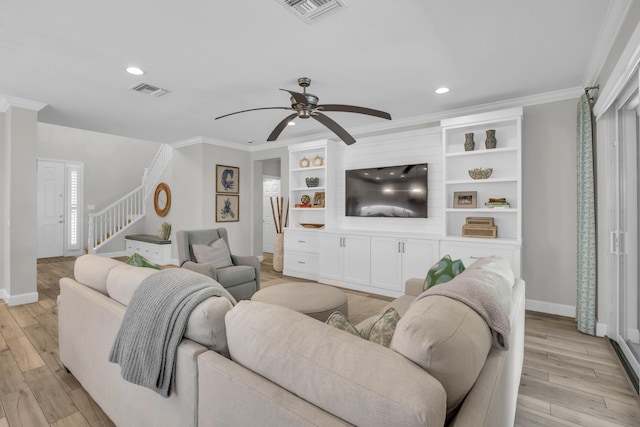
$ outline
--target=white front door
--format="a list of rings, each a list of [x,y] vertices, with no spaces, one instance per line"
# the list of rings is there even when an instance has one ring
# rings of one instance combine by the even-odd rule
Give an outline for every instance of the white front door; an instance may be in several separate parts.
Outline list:
[[[280,197],[280,178],[276,177],[264,177],[263,179],[263,252],[273,253],[275,237],[275,225],[271,208],[271,201],[270,197]],[[274,211],[277,210],[275,199],[274,200]]]
[[[65,164],[61,162],[45,161],[39,159],[37,170],[38,193],[37,206],[37,233],[38,237],[37,258],[45,258],[63,256],[64,252],[64,242],[63,235],[64,231],[65,173]]]

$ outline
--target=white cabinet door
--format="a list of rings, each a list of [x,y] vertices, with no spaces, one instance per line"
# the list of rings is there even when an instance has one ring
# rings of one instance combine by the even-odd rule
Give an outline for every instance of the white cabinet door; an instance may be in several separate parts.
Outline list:
[[[322,233],[319,237],[320,259],[320,276],[330,279],[342,280],[343,274],[343,269],[344,261],[342,247],[342,236],[337,234],[328,234]]]
[[[396,238],[375,236],[371,236],[371,283],[372,287],[402,291],[402,241]]]
[[[425,278],[429,269],[439,260],[439,242],[436,240],[407,239],[403,244],[402,248],[403,252],[402,268],[403,272],[403,285],[409,278]]]
[[[345,282],[360,285],[369,286],[370,282],[370,236],[365,236],[347,235],[343,237],[342,246],[343,258],[344,262],[343,269],[343,278]]]

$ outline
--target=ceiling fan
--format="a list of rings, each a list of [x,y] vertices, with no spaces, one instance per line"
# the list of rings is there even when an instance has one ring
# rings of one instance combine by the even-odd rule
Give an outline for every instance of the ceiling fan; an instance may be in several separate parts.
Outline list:
[[[348,145],[355,143],[356,141],[344,128],[323,113],[331,111],[357,113],[369,115],[391,120],[391,115],[383,111],[357,106],[338,104],[330,104],[318,105],[319,98],[315,95],[305,92],[311,82],[310,78],[304,77],[298,78],[298,85],[304,89],[302,93],[292,91],[285,89],[279,89],[288,92],[291,96],[291,107],[267,107],[257,108],[239,111],[214,118],[215,120],[241,113],[258,110],[279,109],[295,111],[296,112],[286,117],[276,126],[267,139],[267,141],[275,141],[290,121],[296,117],[303,119],[312,118],[321,123],[334,133],[343,141]]]

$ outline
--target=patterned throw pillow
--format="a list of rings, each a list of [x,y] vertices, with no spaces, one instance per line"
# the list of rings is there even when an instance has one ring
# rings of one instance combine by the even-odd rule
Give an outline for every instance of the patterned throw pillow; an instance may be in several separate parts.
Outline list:
[[[446,255],[430,268],[426,276],[423,287],[423,291],[428,289],[433,286],[450,281],[452,279],[457,275],[461,273],[465,268],[462,261],[459,259],[455,261],[451,259],[450,255]]]
[[[372,342],[382,345],[387,348],[389,347],[398,322],[400,320],[400,316],[394,308],[389,308],[377,319],[373,323],[370,329],[367,339]]]
[[[359,331],[355,328],[343,314],[339,312],[335,312],[331,314],[325,323],[332,326],[359,337],[384,346],[389,347],[398,322],[400,320],[400,316],[394,308],[389,308],[381,315],[376,319],[367,327]]]
[[[126,262],[127,264],[132,265],[139,267],[145,267],[160,270],[161,268],[160,266],[149,261],[141,255],[137,253],[135,253],[129,257]]]
[[[341,312],[337,311],[331,314],[325,323],[329,325],[337,328],[344,331],[357,336],[360,337],[360,333],[358,331]]]

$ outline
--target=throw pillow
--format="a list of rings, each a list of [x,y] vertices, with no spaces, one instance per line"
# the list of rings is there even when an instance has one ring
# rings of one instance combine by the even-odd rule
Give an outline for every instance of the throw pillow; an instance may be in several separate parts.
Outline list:
[[[461,273],[465,268],[462,261],[459,259],[455,261],[451,259],[450,255],[446,255],[432,266],[428,272],[423,286],[423,290],[426,290],[433,286],[450,281],[452,279],[457,275]]]
[[[392,339],[398,322],[400,320],[400,316],[394,308],[389,308],[375,321],[373,323],[370,329],[367,339],[372,342],[379,344],[385,347],[389,348]]]
[[[337,311],[331,314],[328,318],[325,323],[329,325],[337,328],[344,331],[357,336],[360,336],[360,333],[358,331],[341,312]]]
[[[325,323],[344,331],[388,348],[390,344],[397,324],[401,317],[394,308],[389,308],[369,325],[370,326],[359,331],[355,328],[343,314],[339,312],[335,312],[331,314]]]
[[[154,269],[160,270],[161,268],[160,266],[149,261],[141,255],[137,253],[135,253],[129,257],[126,262],[127,264],[139,267],[153,268]]]
[[[216,269],[227,267],[233,265],[229,248],[225,240],[221,238],[208,245],[204,245],[196,244],[192,245],[192,250],[197,263],[204,263],[212,265]]]

